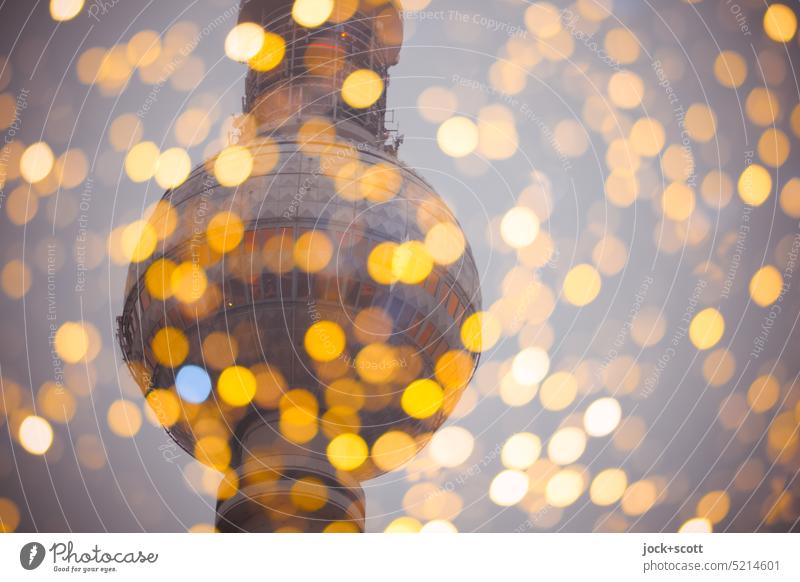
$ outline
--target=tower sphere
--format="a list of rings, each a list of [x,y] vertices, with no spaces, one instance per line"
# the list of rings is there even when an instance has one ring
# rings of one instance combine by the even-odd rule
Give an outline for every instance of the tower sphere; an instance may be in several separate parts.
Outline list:
[[[219,492],[217,528],[222,531],[363,531],[365,504],[360,483],[407,463],[453,411],[480,357],[464,347],[462,324],[480,309],[479,279],[474,260],[456,219],[430,185],[396,157],[400,139],[386,127],[387,69],[397,62],[403,27],[396,5],[387,1],[335,2],[329,14],[316,14],[330,3],[281,0],[244,0],[239,22],[259,25],[265,34],[259,53],[249,58],[243,114],[237,121],[228,147],[193,171],[183,184],[166,192],[143,230],[158,239],[153,253],[138,253],[130,267],[118,335],[123,356],[156,415],[174,440],[197,459],[225,473]]]

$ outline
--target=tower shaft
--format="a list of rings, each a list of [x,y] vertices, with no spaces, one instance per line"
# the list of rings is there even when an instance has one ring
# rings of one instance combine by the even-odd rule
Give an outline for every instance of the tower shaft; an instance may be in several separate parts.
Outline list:
[[[315,28],[308,28],[298,25],[291,16],[291,1],[244,0],[239,21],[259,23],[268,33],[280,36],[285,43],[285,55],[279,66],[264,72],[253,68],[248,71],[243,108],[246,113],[254,115],[262,132],[287,133],[305,119],[315,116],[324,117],[336,126],[339,136],[381,147],[389,137],[386,125],[386,89],[376,102],[368,108],[354,109],[342,99],[341,90],[344,80],[353,72],[363,68],[376,73],[387,89],[389,82],[388,69],[398,62],[399,49],[402,42],[402,21],[398,11],[391,2],[379,7],[361,7],[345,22],[329,21]]]

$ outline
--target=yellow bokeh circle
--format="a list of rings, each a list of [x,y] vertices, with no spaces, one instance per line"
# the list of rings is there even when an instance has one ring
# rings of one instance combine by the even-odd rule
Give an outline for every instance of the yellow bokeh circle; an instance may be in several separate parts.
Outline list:
[[[590,304],[598,295],[602,286],[602,280],[600,275],[596,269],[591,265],[587,264],[581,264],[571,269],[568,273],[563,283],[563,292],[565,300],[569,303],[576,306],[584,306]]]
[[[240,407],[249,404],[253,399],[256,393],[257,387],[256,377],[248,368],[240,366],[231,366],[223,371],[218,379],[217,386],[218,393],[221,399],[226,403],[232,406]]]
[[[422,419],[428,418],[434,415],[441,409],[444,399],[444,393],[440,385],[433,380],[425,379],[421,379],[410,384],[403,393],[401,400],[401,406],[406,413],[413,418]]]
[[[763,24],[765,32],[770,39],[776,42],[785,43],[791,41],[797,30],[797,18],[793,10],[788,6],[779,3],[775,3],[770,5],[764,15]]]
[[[775,302],[779,297],[783,288],[783,277],[779,271],[774,266],[768,265],[758,270],[751,279],[749,286],[750,295],[753,301],[758,305],[762,307],[768,306]]]
[[[396,279],[403,283],[412,285],[422,283],[430,274],[434,265],[433,260],[424,243],[417,241],[407,241],[397,247],[394,251],[392,259],[392,273]]]
[[[704,350],[709,349],[716,345],[723,336],[725,328],[725,323],[724,318],[720,312],[713,308],[707,308],[696,315],[691,322],[689,332],[690,338],[693,344],[697,349]]]
[[[384,81],[378,74],[371,70],[367,69],[360,69],[350,74],[345,80],[342,87],[342,99],[351,107],[358,109],[365,109],[370,107],[378,101],[384,92]]]
[[[244,225],[239,216],[232,212],[225,211],[215,214],[209,222],[206,232],[207,241],[210,247],[217,253],[224,254],[232,251],[240,245],[244,237]]]
[[[337,469],[344,471],[351,471],[356,469],[363,465],[367,458],[369,453],[367,445],[363,438],[354,433],[344,433],[332,439],[327,448],[327,455],[332,465]]]
[[[344,331],[337,323],[330,321],[319,321],[310,326],[305,336],[304,341],[305,348],[310,357],[315,360],[321,362],[331,362],[340,356],[344,350],[346,345],[346,336]]]

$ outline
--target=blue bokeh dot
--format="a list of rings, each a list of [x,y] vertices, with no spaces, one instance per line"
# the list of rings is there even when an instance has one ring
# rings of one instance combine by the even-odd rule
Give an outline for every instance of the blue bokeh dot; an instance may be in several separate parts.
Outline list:
[[[211,380],[208,374],[202,367],[188,365],[181,368],[178,373],[176,379],[176,388],[178,393],[184,401],[195,404],[203,403],[211,393],[212,385]]]

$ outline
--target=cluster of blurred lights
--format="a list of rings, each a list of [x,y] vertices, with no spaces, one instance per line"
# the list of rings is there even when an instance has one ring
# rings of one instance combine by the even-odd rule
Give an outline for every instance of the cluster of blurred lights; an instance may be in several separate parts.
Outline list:
[[[789,218],[800,219],[800,180],[794,177],[779,183],[774,170],[788,167],[793,141],[800,137],[800,106],[787,103],[775,82],[745,90],[742,103],[747,120],[759,130],[755,160],[735,176],[719,169],[705,173],[698,187],[686,182],[697,163],[666,135],[665,120],[641,113],[650,90],[637,72],[622,69],[604,78],[605,97],[587,97],[581,114],[584,125],[606,139],[604,195],[611,206],[624,209],[646,199],[646,170],[654,160],[667,179],[651,208],[671,233],[686,233],[689,246],[708,240],[709,212],[721,212],[737,194],[742,203],[759,208],[777,197],[777,207]],[[525,276],[550,261],[555,243],[547,227],[551,205],[547,185],[536,184],[536,195],[520,195],[516,205],[495,220],[496,248],[516,255],[518,263],[503,285],[510,292],[486,310],[469,317],[460,331],[465,350],[487,353],[507,337],[535,337],[542,345],[520,340],[520,351],[476,380],[475,390],[486,396],[492,388],[507,407],[522,407],[534,402],[548,413],[565,412],[589,391],[579,367],[550,361],[550,315],[558,300],[581,309],[601,298],[604,281],[620,272],[629,252],[622,240],[608,234],[553,285]],[[635,390],[646,371],[632,356],[619,355],[601,371],[607,397],[591,398],[581,412],[548,436],[518,431],[504,442],[500,456],[503,469],[492,478],[487,492],[493,503],[536,511],[542,501],[557,509],[574,505],[584,492],[597,507],[618,505],[625,516],[641,516],[662,501],[667,487],[658,476],[638,480],[620,467],[595,470],[578,465],[591,439],[609,438],[616,450],[631,451],[646,435],[642,418],[623,416],[624,398]],[[238,367],[219,345],[235,352],[235,337],[207,338],[216,382],[205,368],[185,363],[189,345],[181,331],[163,328],[151,345],[159,361],[176,369],[175,392],[157,389],[147,394],[148,412],[124,397],[111,403],[106,412],[107,426],[119,438],[136,436],[145,418],[172,427],[189,408],[217,396],[226,406],[241,407],[256,399],[281,408],[283,425],[299,442],[308,437],[304,396],[296,393],[287,405],[273,370]],[[107,137],[112,151],[124,154],[124,173],[134,183],[154,182],[162,189],[177,188],[189,178],[192,167],[190,148],[207,143],[220,114],[200,99],[181,115],[173,129],[178,146],[164,149],[144,138],[143,123],[132,113],[116,116]],[[433,85],[418,95],[419,115],[435,126],[438,148],[457,163],[478,155],[490,160],[509,159],[520,148],[514,113],[504,105],[483,106],[474,116],[464,114],[457,90]],[[23,226],[39,216],[39,203],[60,189],[74,189],[85,182],[90,167],[81,149],[58,150],[42,140],[28,145],[16,140],[9,145],[7,182],[21,181],[6,199],[4,211],[13,225]],[[96,85],[106,95],[121,92],[135,71],[148,85],[164,81],[164,67],[197,26],[181,22],[163,36],[142,30],[121,46],[88,49],[80,55],[75,72],[82,83]],[[524,92],[528,70],[572,57],[577,49],[554,3],[534,2],[523,14],[531,39],[510,38],[488,75],[492,87],[511,96]],[[436,265],[454,264],[465,252],[464,234],[452,223],[444,220],[426,228],[426,240],[379,244],[368,257],[369,274],[378,285],[420,284]],[[234,211],[214,215],[204,234],[214,255],[202,266],[163,259],[150,264],[145,276],[148,291],[154,298],[196,305],[211,289],[203,269],[245,245],[245,225]],[[8,404],[3,411],[23,449],[36,456],[48,453],[59,438],[51,423],[67,423],[91,388],[74,381],[63,387],[44,383],[36,393],[36,415],[20,389],[4,378],[8,403],[19,397],[21,413],[12,418]],[[766,429],[769,456],[780,459],[782,450],[797,450],[800,410],[781,410],[781,375],[764,374],[720,405],[720,425],[733,430],[749,414],[776,413]],[[178,218],[168,203],[158,203],[142,218],[117,227],[98,248],[117,264],[148,261],[177,227]],[[737,359],[722,343],[728,322],[719,308],[707,307],[693,314],[686,333],[703,359],[702,376],[712,386],[721,386],[735,377]],[[386,471],[407,465],[418,448],[412,437],[399,431],[386,433],[370,450],[358,435],[347,431],[332,438],[328,451],[333,464],[344,471],[358,469],[370,455]],[[332,242],[317,231],[291,241],[278,237],[265,242],[265,267],[279,274],[295,267],[313,273],[327,268],[332,260]],[[233,27],[225,41],[225,55],[258,71],[271,71],[282,63],[286,49],[284,38],[249,22]],[[401,188],[392,172],[370,173],[351,160],[327,170],[337,181],[339,195],[346,200],[389,200]],[[221,186],[236,187],[248,180],[257,164],[276,165],[277,159],[218,137],[205,151],[219,150],[210,167]],[[53,336],[54,351],[69,366],[92,364],[103,347],[99,331],[88,322],[64,322]],[[447,390],[460,382],[444,368],[435,380],[416,380],[405,385],[401,405],[410,418],[428,418],[443,407]],[[413,492],[404,508],[410,515],[392,520],[386,532],[455,531],[453,501],[445,495],[435,509],[417,510]],[[455,468],[469,461],[477,447],[473,433],[454,425],[434,435],[425,456],[439,467]],[[712,60],[713,79],[724,89],[741,90],[757,73],[747,54],[725,49]],[[373,70],[353,70],[344,80],[341,99],[356,110],[372,107],[384,93],[383,81]],[[303,346],[315,362],[336,361],[346,348],[344,332],[333,322],[321,321],[309,330]],[[717,489],[702,496],[680,531],[709,531],[728,516],[732,494]],[[748,295],[759,308],[774,306],[785,289],[781,265],[776,261],[748,274]],[[722,113],[703,103],[688,103],[684,122],[691,141],[703,145],[720,137]],[[348,3],[331,0],[297,0],[292,13],[297,24],[310,28],[345,19]],[[762,29],[774,43],[796,42],[798,21],[792,7],[774,2],[763,12]],[[25,298],[38,274],[29,262],[14,258],[2,265],[2,290],[12,301]],[[640,59],[640,43],[632,31],[611,24],[601,39],[608,54],[625,67]],[[591,144],[577,120],[561,120],[552,132],[560,152],[571,159],[583,156]],[[630,335],[641,348],[655,345],[664,337],[665,319],[645,310]],[[224,471],[229,461],[228,444],[211,429],[197,443],[198,457]],[[89,470],[105,467],[102,447],[93,435],[80,435],[76,447],[80,463]],[[171,82],[175,90],[186,91],[206,71],[200,57],[189,56]],[[84,7],[83,0],[50,0],[50,13],[57,22],[74,19]],[[743,466],[734,489],[751,491],[767,470],[755,460]],[[595,31],[609,15],[597,3],[578,1],[575,8]],[[14,530],[20,518],[13,501],[0,498],[0,528]],[[391,359],[384,345],[376,341],[355,357],[365,363]],[[0,127],[8,127],[14,100],[0,94]],[[678,250],[675,235],[656,242],[666,255]],[[525,306],[521,324],[508,313],[522,301]],[[427,1],[403,2],[411,10],[425,8]],[[301,489],[296,494],[303,504],[314,497]],[[622,115],[626,121],[621,135],[613,122]],[[362,365],[365,376],[380,367]],[[359,398],[353,389],[347,404]]]

